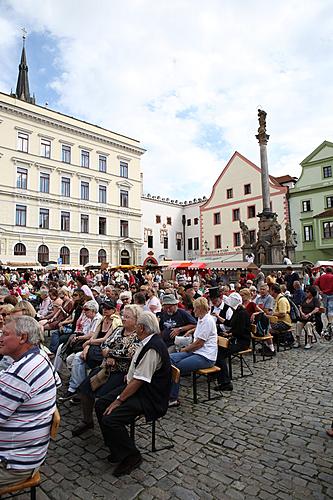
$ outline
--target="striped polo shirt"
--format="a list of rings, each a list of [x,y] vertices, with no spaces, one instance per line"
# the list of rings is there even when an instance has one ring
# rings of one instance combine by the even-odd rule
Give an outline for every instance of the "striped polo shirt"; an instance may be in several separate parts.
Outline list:
[[[36,346],[34,346],[0,374],[0,460],[6,463],[8,469],[25,470],[35,469],[41,465],[45,459],[49,443],[49,438],[52,416],[56,407],[56,384],[60,385],[60,381],[45,353]]]

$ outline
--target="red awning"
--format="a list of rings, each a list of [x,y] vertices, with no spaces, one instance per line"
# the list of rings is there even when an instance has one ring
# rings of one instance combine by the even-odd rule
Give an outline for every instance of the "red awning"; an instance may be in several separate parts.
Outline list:
[[[171,261],[168,267],[168,269],[175,269],[182,268],[180,269],[189,268],[192,264],[192,262],[188,261]]]
[[[206,263],[198,261],[193,261],[189,267],[189,269],[193,270],[194,269],[205,269],[207,267]]]

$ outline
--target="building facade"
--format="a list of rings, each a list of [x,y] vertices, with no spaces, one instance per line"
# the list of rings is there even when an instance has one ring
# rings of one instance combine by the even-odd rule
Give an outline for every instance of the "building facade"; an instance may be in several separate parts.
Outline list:
[[[143,247],[143,262],[147,262],[151,257],[153,264],[167,258],[173,260],[208,260],[243,261],[241,245],[243,244],[239,222],[245,222],[250,231],[251,240],[255,241],[257,236],[258,220],[257,215],[262,209],[260,168],[236,151],[213,186],[211,196],[182,202],[162,198],[158,196],[144,195],[142,199],[143,225],[144,242]],[[282,184],[275,178],[270,176],[271,209],[278,214],[278,220],[282,227],[281,237],[284,238],[285,223],[289,221],[289,213],[287,195],[288,187]],[[280,182],[292,185],[294,180],[286,175]]]
[[[251,243],[256,241],[258,224],[257,214],[262,211],[261,180],[261,173],[260,168],[236,151],[213,186],[211,195],[208,199],[200,208],[201,247],[205,256],[220,256],[226,259],[242,261],[242,252],[241,248],[243,244],[240,222],[244,222],[249,229]],[[284,237],[285,223],[289,221],[289,215],[287,195],[288,188],[280,184],[274,177],[270,176],[270,188],[271,210],[277,214],[278,220],[282,227],[281,234],[282,240]]]
[[[200,199],[187,202],[181,202],[167,198],[162,198],[159,196],[143,195],[141,200],[143,217],[142,222],[143,237],[142,258],[144,264],[150,263],[155,265],[161,261],[166,259],[177,260],[194,260],[200,257],[201,253],[199,232],[200,204],[204,201]]]
[[[92,262],[107,262],[111,264],[141,264],[141,203],[142,181],[140,170],[140,159],[144,151],[138,141],[37,105],[29,92],[25,52],[23,48],[16,94],[8,95],[0,92],[0,202],[2,208],[0,212],[0,262],[17,260],[36,261],[44,265],[51,261],[74,267]]]
[[[318,260],[329,260],[333,258],[333,143],[325,141],[306,158],[301,162],[302,172],[300,177],[293,188],[289,192],[290,199],[291,223],[296,232],[298,245],[296,249],[296,257],[297,261],[307,260],[314,263]]]

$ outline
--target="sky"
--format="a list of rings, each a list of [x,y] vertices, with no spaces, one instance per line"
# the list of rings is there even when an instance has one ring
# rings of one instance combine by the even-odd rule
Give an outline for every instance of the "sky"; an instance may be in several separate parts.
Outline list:
[[[213,184],[232,155],[237,151],[259,166],[259,147],[255,136],[258,127],[257,112],[259,107],[267,111],[268,152],[269,170],[272,175],[301,175],[300,162],[325,140],[333,141],[333,17],[331,0],[237,0],[94,0],[0,0],[0,91],[8,93],[15,88],[22,41],[21,27],[28,31],[26,43],[29,69],[30,91],[35,93],[37,103],[90,122],[139,140],[147,151],[140,161],[144,177],[144,192],[180,200],[187,200],[210,195]]]

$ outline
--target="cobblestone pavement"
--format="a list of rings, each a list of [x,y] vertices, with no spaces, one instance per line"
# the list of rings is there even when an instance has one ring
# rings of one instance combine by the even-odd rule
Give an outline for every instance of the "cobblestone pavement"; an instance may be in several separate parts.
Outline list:
[[[173,436],[175,448],[154,453],[149,452],[150,426],[143,425],[137,434],[139,448],[144,451],[144,463],[129,476],[118,479],[112,476],[113,466],[106,461],[107,451],[103,444],[98,426],[81,437],[71,438],[71,430],[80,417],[79,407],[66,402],[60,406],[62,421],[57,441],[51,445],[46,463],[42,469],[43,481],[39,495],[39,499],[143,499],[235,499],[333,499],[333,440],[326,436],[325,428],[329,426],[333,417],[331,360],[333,352],[333,343],[320,342],[308,351],[296,349],[279,353],[277,357],[254,365],[254,376],[234,379],[234,391],[217,400],[193,404],[189,377],[182,380],[181,407],[170,409],[163,421],[164,429]],[[199,398],[205,396],[206,384],[204,380],[199,383]],[[158,444],[165,443],[158,427]],[[234,376],[239,377],[239,367],[234,363]]]

